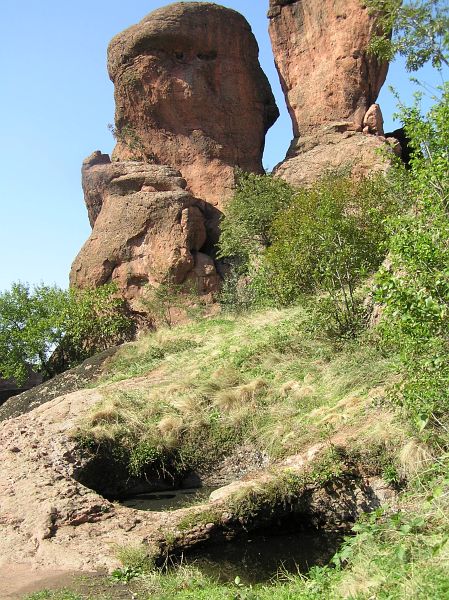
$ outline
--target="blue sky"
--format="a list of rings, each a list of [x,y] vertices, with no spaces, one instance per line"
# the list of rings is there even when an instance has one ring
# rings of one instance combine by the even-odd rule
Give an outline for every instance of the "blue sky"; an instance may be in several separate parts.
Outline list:
[[[1,173],[0,178],[0,290],[8,288],[13,281],[44,282],[67,286],[70,264],[90,233],[80,182],[81,161],[95,149],[111,152],[114,141],[106,125],[114,121],[113,87],[106,73],[106,49],[109,41],[115,34],[139,20],[149,12],[168,3],[157,0],[78,0],[71,2],[60,0],[2,0],[2,18],[0,24],[0,75],[1,79],[0,112],[2,116],[0,154]],[[269,0],[228,0],[220,3],[243,12],[251,25],[260,45],[260,61],[271,82],[282,115],[267,137],[264,165],[270,169],[285,156],[291,137],[291,126],[274,66],[267,30],[266,12]],[[410,101],[412,88],[402,66],[399,62],[391,67],[387,83],[394,84],[404,102]],[[396,103],[385,85],[379,100],[383,111],[387,130],[394,127],[391,117]],[[423,80],[437,85],[438,81],[429,70],[420,76]]]

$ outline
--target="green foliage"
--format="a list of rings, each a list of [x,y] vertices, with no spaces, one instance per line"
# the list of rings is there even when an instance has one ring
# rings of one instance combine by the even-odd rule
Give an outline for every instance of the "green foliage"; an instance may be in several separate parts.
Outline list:
[[[171,327],[180,311],[184,311],[187,315],[198,316],[203,308],[199,305],[200,301],[199,295],[193,284],[189,285],[188,283],[180,284],[176,284],[172,282],[167,282],[156,286],[147,286],[140,301],[141,304],[152,320],[154,325],[158,327],[163,326]]]
[[[268,279],[271,283],[270,294],[276,303],[291,304],[310,294],[326,293],[319,301],[320,312],[328,321],[326,329],[335,329],[339,334],[356,332],[363,314],[361,302],[356,293],[357,286],[378,267],[384,258],[387,233],[385,226],[385,218],[398,210],[401,199],[385,177],[379,176],[355,182],[348,176],[329,175],[308,189],[299,190],[290,207],[278,215],[273,224],[273,243],[264,256]]]
[[[59,315],[59,326],[63,334],[60,346],[67,356],[65,367],[71,367],[97,352],[101,351],[131,338],[134,332],[134,322],[127,312],[125,302],[117,293],[116,285],[110,284],[96,288],[80,290],[72,288],[65,294],[66,299],[65,308]]]
[[[148,468],[155,464],[159,468],[164,472],[164,463],[168,458],[168,451],[160,444],[158,444],[158,440],[145,440],[140,442],[129,450],[129,472],[131,476],[138,477],[143,476]]]
[[[46,373],[49,354],[62,340],[62,333],[57,326],[57,322],[65,304],[65,293],[55,287],[40,285],[31,290],[27,284],[13,283],[10,290],[0,294],[0,374],[6,378],[14,378],[20,386],[28,377],[28,366],[35,366],[37,370]]]
[[[355,289],[365,277],[374,272],[384,258],[387,233],[384,223],[386,217],[400,209],[403,195],[399,192],[401,177],[394,179],[378,175],[356,183],[345,174],[331,173],[313,185],[295,191],[283,182],[268,176],[240,175],[238,191],[228,206],[229,213],[224,219],[220,247],[221,257],[232,257],[235,262],[224,283],[220,301],[227,309],[236,310],[275,305],[287,305],[301,301],[312,294],[321,294],[319,302],[321,325],[325,322],[324,330],[335,330],[340,334],[354,334],[363,321],[364,311]]]
[[[226,207],[226,214],[221,223],[221,235],[219,243],[219,258],[233,258],[240,268],[239,274],[246,273],[253,258],[264,248],[268,247],[272,241],[271,232],[271,226],[275,216],[289,205],[294,195],[294,190],[285,182],[270,175],[257,175],[239,171],[237,175],[237,184],[236,193]]]
[[[397,53],[405,57],[407,70],[415,71],[430,61],[435,68],[441,69],[442,65],[449,66],[449,7],[445,0],[384,0],[367,0],[366,3],[373,13],[378,14],[378,33],[373,36],[370,46],[371,51],[381,59],[391,61]]]
[[[140,137],[133,127],[129,124],[121,125],[116,127],[112,124],[108,124],[108,128],[111,132],[116,141],[127,147],[130,152],[133,159],[136,160],[141,160],[144,155],[148,162],[152,162],[156,159],[152,154],[145,151],[145,146]],[[126,83],[132,88],[135,87],[138,82],[133,76],[129,74],[128,79]]]
[[[115,288],[111,286],[104,286],[98,289],[81,291],[73,290],[66,291],[54,286],[39,285],[31,289],[29,285],[15,282],[9,291],[0,294],[0,372],[3,377],[13,378],[20,384],[26,380],[29,366],[47,377],[54,374],[54,370],[63,370],[80,362],[89,356],[127,338],[132,331],[132,320],[126,315],[123,301],[116,296]],[[50,357],[56,349],[56,356]]]
[[[86,600],[82,596],[76,593],[69,590],[60,590],[56,591],[45,590],[26,596],[26,600]]]
[[[421,431],[429,424],[436,424],[442,419],[447,422],[449,407],[449,283],[449,214],[449,87],[445,86],[439,103],[434,105],[427,116],[421,116],[418,104],[410,109],[404,109],[402,113],[414,152],[410,174],[411,185],[417,200],[412,211],[391,220],[390,264],[381,269],[376,279],[376,299],[384,304],[385,317],[381,325],[383,343],[401,351],[405,374],[404,382],[397,390],[396,397],[412,418],[416,428]]]

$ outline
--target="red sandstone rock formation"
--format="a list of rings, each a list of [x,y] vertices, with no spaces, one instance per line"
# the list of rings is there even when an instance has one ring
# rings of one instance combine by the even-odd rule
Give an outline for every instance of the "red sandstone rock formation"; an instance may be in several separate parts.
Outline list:
[[[296,141],[286,159],[276,167],[276,175],[295,187],[300,187],[312,183],[328,172],[336,172],[347,168],[356,179],[373,173],[386,172],[391,164],[390,159],[395,154],[400,154],[401,150],[397,140],[375,135],[368,135],[358,132],[348,131],[338,132],[338,124],[325,127],[314,134]]]
[[[73,264],[70,279],[72,285],[83,288],[115,281],[133,309],[145,283],[194,281],[200,293],[206,294],[217,289],[219,280],[212,255],[218,234],[219,209],[233,189],[235,166],[248,171],[262,172],[261,161],[266,131],[277,118],[278,112],[268,81],[259,64],[257,43],[246,20],[235,11],[206,2],[177,3],[155,11],[113,39],[108,50],[108,71],[115,86],[117,143],[111,163],[109,156],[96,152],[83,162],[83,187],[92,233]]]
[[[275,59],[293,123],[295,137],[307,135],[313,130],[335,121],[347,121],[350,129],[361,131],[364,117],[368,109],[375,101],[386,77],[388,66],[366,52],[375,24],[375,19],[360,0],[270,0],[270,33]]]
[[[143,286],[148,283],[155,285],[169,280],[179,284],[190,278],[200,285],[200,292],[207,293],[217,288],[218,279],[213,260],[201,252],[207,241],[207,207],[205,203],[196,199],[185,189],[186,185],[179,172],[165,166],[151,165],[141,162],[110,162],[109,157],[97,152],[83,162],[83,183],[89,215],[93,226],[92,233],[73,263],[70,278],[71,285],[82,288],[98,286],[110,281],[116,282],[123,295],[129,302],[132,308],[137,308],[134,301],[140,297]]]
[[[363,125],[363,132],[368,134],[372,134],[382,136],[384,135],[383,122],[383,116],[379,104],[373,104],[368,110],[364,116]]]
[[[119,34],[111,41],[108,51],[109,76],[114,83],[116,104],[115,129],[118,142],[113,154],[113,161],[134,159],[169,165],[180,170],[192,194],[221,208],[224,199],[230,195],[234,182],[233,170],[236,165],[247,171],[262,172],[262,155],[266,131],[277,120],[278,112],[268,81],[259,64],[257,43],[245,18],[235,11],[207,2],[179,2],[152,12],[139,23]]]
[[[369,41],[376,24],[375,18],[359,0],[270,0],[270,33],[277,67],[293,124],[294,138],[285,161],[276,170],[277,175],[294,185],[308,184],[329,170],[350,167],[355,177],[388,169],[388,153],[394,152],[383,136],[381,111],[375,101],[385,80],[388,68],[387,63],[381,63],[367,52]],[[379,154],[379,148],[387,149],[386,155]]]

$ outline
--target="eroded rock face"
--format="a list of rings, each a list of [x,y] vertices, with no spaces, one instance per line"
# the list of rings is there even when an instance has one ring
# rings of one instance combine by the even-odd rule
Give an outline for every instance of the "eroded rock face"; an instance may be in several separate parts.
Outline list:
[[[150,554],[167,556],[169,533],[171,549],[184,549],[209,540],[223,539],[223,534],[229,537],[267,524],[277,526],[280,518],[296,513],[305,517],[308,523],[318,527],[348,529],[361,511],[366,512],[393,498],[390,490],[377,478],[361,480],[357,478],[325,488],[313,486],[298,497],[287,496],[271,511],[260,509],[243,516],[232,511],[232,493],[253,489],[255,494],[262,493],[265,485],[272,485],[276,476],[285,472],[300,475],[326,445],[321,443],[300,455],[289,457],[282,462],[215,492],[213,497],[204,505],[163,512],[144,512],[113,503],[79,482],[79,473],[84,468],[83,455],[73,434],[81,420],[102,400],[104,394],[135,390],[145,393],[161,380],[156,371],[152,376],[107,385],[101,388],[81,390],[54,398],[31,411],[4,422],[0,428],[0,567],[26,563],[29,568],[44,568],[93,572],[98,569],[111,569],[119,566],[115,550],[117,546],[134,546],[147,545]],[[186,518],[197,524],[186,530],[179,526]],[[209,523],[211,512],[221,516],[216,523]],[[196,518],[199,513],[209,515],[205,522]]]
[[[114,37],[108,49],[108,70],[115,87],[117,144],[112,158],[119,161],[134,159],[169,165],[180,170],[192,194],[221,208],[224,199],[230,195],[234,181],[233,168],[238,166],[247,171],[262,173],[262,154],[266,132],[279,115],[269,83],[259,64],[257,43],[245,18],[235,11],[207,2],[179,2],[152,12],[140,22]]]
[[[386,77],[388,66],[366,52],[375,24],[375,19],[360,0],[270,0],[270,34],[276,63],[292,120],[295,137],[305,136],[327,124],[337,121],[346,121],[348,130],[362,131],[364,115],[376,99]]]
[[[293,125],[294,137],[285,161],[276,167],[275,174],[294,186],[309,185],[329,171],[348,171],[356,178],[387,170],[394,153],[400,153],[397,140],[386,140],[383,131],[383,120],[380,108],[375,102],[387,75],[388,64],[380,62],[366,51],[376,23],[375,17],[369,14],[367,7],[359,0],[270,0],[270,33],[277,67]]]
[[[324,128],[312,135],[294,141],[288,154],[287,159],[278,165],[275,171],[276,175],[295,187],[308,186],[329,172],[338,172],[347,169],[355,179],[366,177],[375,173],[383,173],[387,171],[394,155],[400,153],[400,146],[396,139],[350,131],[339,132],[339,123]]]
[[[174,283],[181,283],[198,271],[201,273],[201,285],[211,291],[218,286],[218,278],[212,259],[208,269],[203,268],[204,262],[201,250],[208,244],[207,222],[210,211],[204,202],[196,199],[185,189],[186,183],[179,173],[169,167],[138,162],[110,162],[101,152],[96,152],[83,163],[83,184],[89,216],[93,227],[92,233],[73,263],[70,278],[71,285],[81,288],[96,287],[111,281],[116,283],[124,296],[134,309],[133,303],[140,295],[145,284],[157,285],[169,280]]]

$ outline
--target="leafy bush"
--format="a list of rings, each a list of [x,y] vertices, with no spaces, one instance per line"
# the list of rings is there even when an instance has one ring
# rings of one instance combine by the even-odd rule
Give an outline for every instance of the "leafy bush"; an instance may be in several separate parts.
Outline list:
[[[443,88],[441,99],[430,110],[427,116],[421,116],[418,103],[410,109],[403,109],[402,114],[414,153],[411,166],[410,177],[416,200],[414,210],[390,221],[390,264],[382,268],[376,279],[377,288],[376,297],[384,306],[384,317],[381,327],[383,343],[401,350],[405,377],[396,397],[412,417],[418,429],[423,429],[429,423],[437,424],[447,420],[449,409],[449,255],[449,85]]]
[[[117,297],[115,288],[111,285],[91,290],[63,290],[55,286],[38,285],[31,289],[28,284],[14,283],[9,291],[0,294],[0,374],[6,378],[13,378],[20,384],[26,380],[30,366],[46,377],[77,364],[94,353],[105,349],[129,337],[133,330],[133,321],[126,315],[124,301]]]
[[[380,175],[356,182],[347,175],[339,173],[330,173],[321,180],[306,188],[295,190],[281,180],[272,177],[240,173],[237,191],[227,208],[227,214],[223,221],[220,242],[220,256],[233,259],[233,264],[224,283],[220,300],[222,305],[233,310],[293,304],[313,294],[321,294],[318,320],[329,330],[353,334],[364,315],[361,298],[357,297],[356,288],[362,280],[376,270],[385,256],[387,235],[384,219],[403,207],[403,174],[394,178]]]
[[[278,213],[289,206],[294,196],[294,190],[285,182],[270,175],[257,175],[238,171],[237,176],[237,184],[236,193],[226,207],[226,215],[221,222],[221,235],[219,243],[219,258],[233,258],[239,266],[239,274],[247,272],[253,258],[259,254],[261,249],[268,247],[272,241],[271,230],[272,222]]]
[[[172,327],[182,314],[192,318],[202,315],[205,311],[205,306],[198,292],[197,286],[192,282],[185,282],[181,284],[176,284],[172,282],[166,282],[158,285],[157,287],[149,285],[145,287],[143,296],[140,299],[140,304],[149,317],[153,326],[158,327]]]
[[[325,291],[334,297],[336,291],[341,293],[346,313],[351,314],[355,309],[355,288],[363,279],[377,268],[385,256],[386,231],[384,223],[385,217],[398,209],[397,196],[390,193],[387,181],[382,175],[355,182],[348,176],[331,174],[309,188],[299,190],[291,206],[278,215],[272,226],[274,242],[265,254],[265,260],[273,281],[273,293],[276,299],[284,304],[290,304],[306,293]]]

